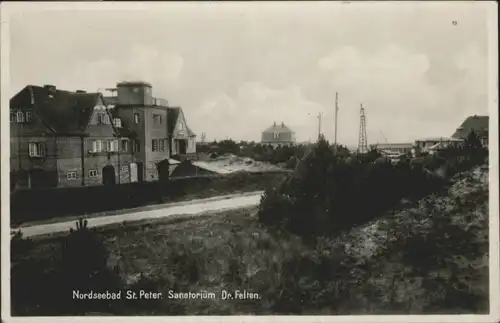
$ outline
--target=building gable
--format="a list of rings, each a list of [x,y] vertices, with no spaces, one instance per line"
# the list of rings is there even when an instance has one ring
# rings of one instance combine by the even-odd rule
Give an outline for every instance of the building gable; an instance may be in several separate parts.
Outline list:
[[[53,134],[54,131],[38,111],[31,91],[29,86],[27,86],[10,99],[10,128],[11,136],[33,136]]]
[[[28,85],[20,94],[15,96],[11,101],[13,106],[17,105],[17,101],[29,102],[35,109],[40,120],[55,134],[72,136],[77,135],[84,135],[98,98],[100,93],[72,92],[57,89],[54,85],[46,85],[42,87],[38,86]]]
[[[182,110],[180,110],[176,121],[173,133],[174,137],[179,138],[187,138],[189,134],[188,135],[188,130],[185,118],[183,113]]]
[[[101,96],[99,96],[96,101],[91,115],[88,122],[88,126],[86,127],[85,131],[90,137],[94,136],[99,137],[113,137],[116,132],[113,125],[113,117],[109,110],[105,104]]]

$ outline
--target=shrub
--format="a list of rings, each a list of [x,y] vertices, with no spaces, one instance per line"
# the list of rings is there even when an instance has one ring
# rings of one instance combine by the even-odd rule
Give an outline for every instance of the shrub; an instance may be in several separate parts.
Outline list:
[[[61,285],[59,294],[70,312],[76,313],[97,312],[113,312],[118,302],[111,300],[73,300],[73,291],[79,291],[83,293],[94,292],[116,292],[120,291],[122,287],[122,283],[116,268],[108,268],[107,263],[109,254],[101,238],[87,228],[88,221],[83,219],[78,219],[76,230],[71,229],[69,235],[62,240],[61,247],[61,256],[59,264],[57,265],[58,275]]]
[[[399,203],[402,198],[407,197],[417,198],[434,191],[444,184],[440,178],[428,175],[422,170],[413,167],[408,163],[393,165],[389,162],[372,163],[377,157],[376,151],[364,156],[357,156],[357,160],[350,160],[336,156],[326,140],[321,139],[311,153],[300,161],[292,175],[276,189],[267,190],[262,199],[259,211],[259,220],[267,225],[280,227],[298,234],[307,240],[313,240],[319,236],[332,234],[362,223],[382,214]]]

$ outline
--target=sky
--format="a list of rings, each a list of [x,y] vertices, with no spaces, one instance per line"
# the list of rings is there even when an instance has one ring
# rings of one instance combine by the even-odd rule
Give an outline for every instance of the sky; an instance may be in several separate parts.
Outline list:
[[[365,107],[368,144],[387,142],[411,142],[421,137],[450,136],[468,115],[488,115],[488,10],[492,9],[488,2],[402,3],[280,2],[186,3],[106,3],[92,3],[90,7],[59,4],[57,10],[43,4],[15,7],[9,12],[10,42],[10,83],[12,96],[27,85],[52,84],[63,90],[83,89],[92,92],[115,86],[118,81],[140,80],[152,83],[153,94],[183,108],[188,124],[196,134],[206,133],[206,139],[260,140],[261,132],[275,122],[283,122],[295,131],[298,141],[316,140],[318,131],[318,114],[322,113],[322,134],[333,141],[335,93],[339,93],[338,142],[350,146],[357,146],[360,120],[360,103]]]

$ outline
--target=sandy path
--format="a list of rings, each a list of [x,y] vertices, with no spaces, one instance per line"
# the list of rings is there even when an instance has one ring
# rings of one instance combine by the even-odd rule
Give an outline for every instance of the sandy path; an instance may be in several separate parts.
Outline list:
[[[195,215],[213,211],[220,211],[248,207],[258,205],[263,192],[258,191],[252,194],[217,200],[211,199],[204,199],[194,200],[187,204],[168,206],[160,209],[140,211],[117,215],[96,217],[89,219],[88,227],[97,227],[111,224],[120,223],[124,221],[138,221],[142,220],[164,218],[175,215]],[[25,237],[68,231],[75,226],[75,219],[70,221],[28,226],[15,229],[15,231],[20,230]]]

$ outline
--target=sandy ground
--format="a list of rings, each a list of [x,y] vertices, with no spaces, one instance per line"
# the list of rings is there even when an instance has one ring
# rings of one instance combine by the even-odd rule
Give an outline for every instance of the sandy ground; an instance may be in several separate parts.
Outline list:
[[[203,214],[207,212],[220,211],[242,208],[258,205],[263,191],[250,193],[229,198],[213,199],[215,198],[195,200],[179,205],[166,206],[165,208],[135,212],[111,216],[107,216],[95,217],[89,220],[89,227],[98,227],[127,221],[128,222],[164,218],[176,215],[190,215]],[[22,227],[14,231],[20,230],[24,237],[28,237],[67,231],[75,227],[75,220]]]
[[[274,171],[283,170],[279,167],[271,164],[255,161],[249,158],[244,158],[233,155],[225,155],[212,160],[201,161],[197,161],[193,162],[193,165],[219,174],[227,174],[236,172],[241,171],[251,172]]]

